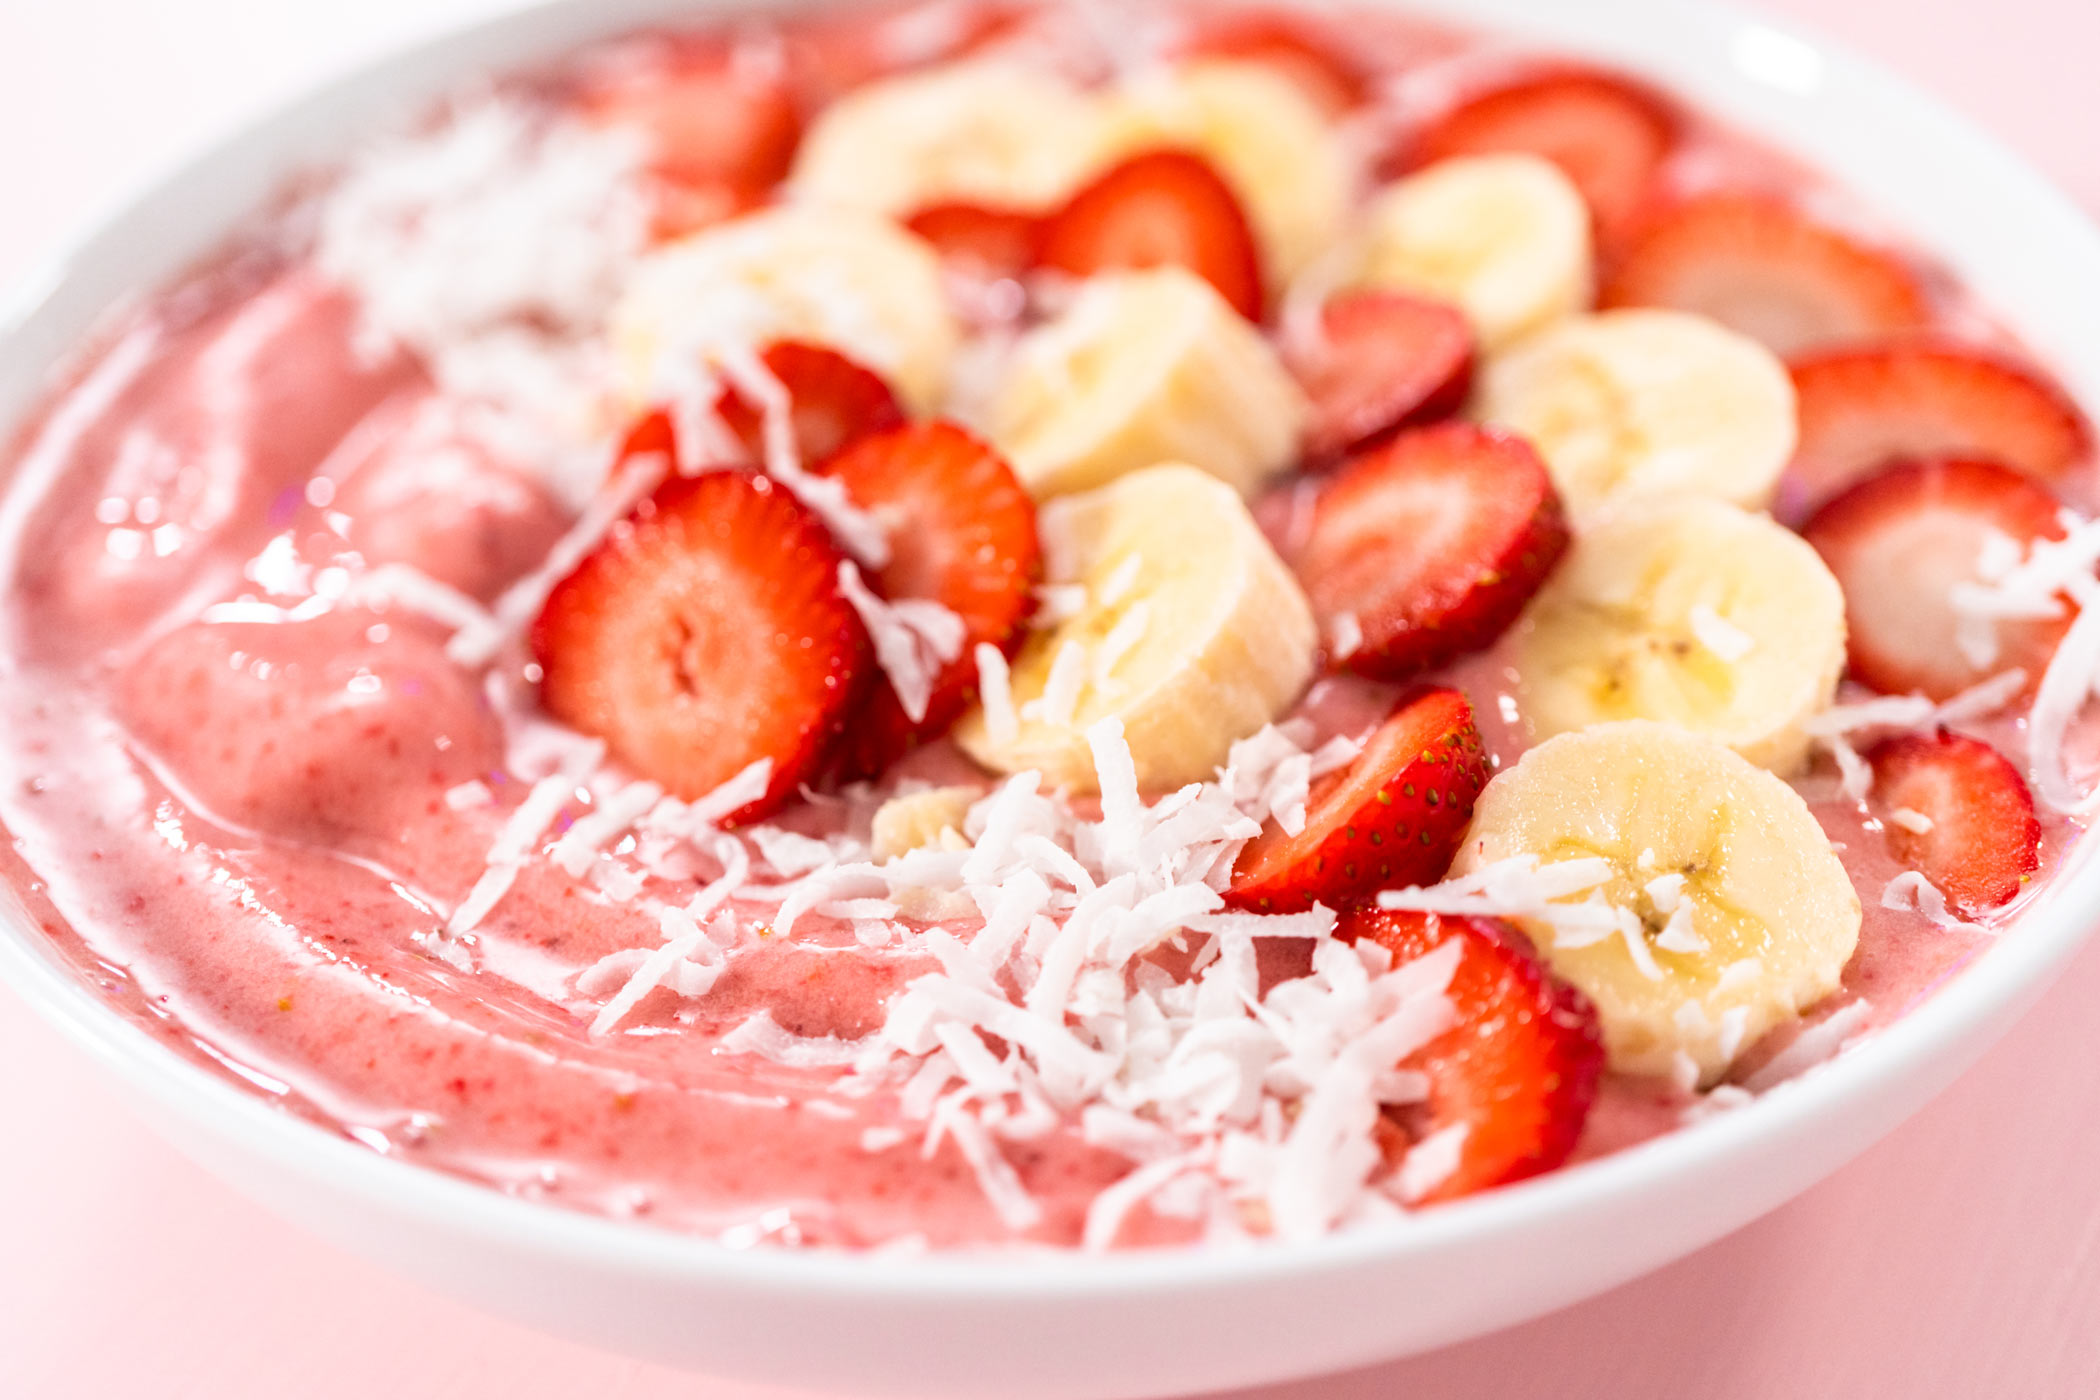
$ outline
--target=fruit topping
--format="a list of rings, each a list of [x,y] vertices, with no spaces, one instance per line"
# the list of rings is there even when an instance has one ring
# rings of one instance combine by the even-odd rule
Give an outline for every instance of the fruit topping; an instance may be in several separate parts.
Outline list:
[[[1453,894],[1531,909],[1515,918],[1553,971],[1583,991],[1597,1008],[1613,1069],[1711,1083],[1764,1034],[1835,991],[1858,940],[1862,912],[1851,879],[1803,798],[1787,783],[1713,740],[1669,724],[1626,720],[1558,736],[1530,750],[1485,788],[1447,888],[1404,895],[1398,902],[1426,908]]]
[[[907,228],[932,244],[946,261],[986,278],[1019,277],[1040,260],[1044,220],[1034,213],[952,201],[923,207],[906,221]]]
[[[1756,194],[1718,193],[1687,200],[1646,226],[1623,258],[1601,301],[1606,306],[1663,306],[1704,315],[1755,339],[1783,357],[1835,342],[1868,340],[1914,330],[1927,323],[1931,310],[1916,276],[1898,256],[1812,220],[1786,200]]]
[[[1343,468],[1321,490],[1310,533],[1295,562],[1331,652],[1342,665],[1365,674],[1398,679],[1491,643],[1510,625],[1565,551],[1570,537],[1559,499],[1537,455],[1520,439],[1468,425],[1452,424],[1411,431]]]
[[[2038,482],[1996,462],[1959,459],[1899,465],[1855,485],[1817,511],[1802,531],[1841,584],[1846,602],[1849,674],[1864,685],[1888,694],[1919,692],[1940,701],[1998,673],[2019,666],[2035,684],[2069,625],[2069,609],[2051,617],[2048,597],[2027,616],[1990,617],[1962,607],[1967,590],[1985,582],[1983,567],[1995,553],[2010,567],[2037,541],[2063,538],[2058,498]]]
[[[1820,353],[1794,361],[1792,368],[1799,411],[1799,446],[1781,492],[1781,516],[1793,523],[1851,483],[1897,461],[1944,457],[1988,458],[2045,482],[2054,482],[2093,456],[2090,430],[2080,412],[2059,389],[2030,372],[1990,353],[1944,345],[1916,343]]]
[[[907,426],[864,439],[820,469],[843,484],[850,500],[883,527],[891,547],[890,560],[871,577],[881,596],[893,604],[928,599],[961,620],[961,643],[929,679],[920,715],[911,716],[893,684],[876,688],[841,742],[845,768],[851,776],[877,775],[921,740],[943,733],[976,698],[979,672],[976,651],[981,644],[1012,651],[1041,570],[1034,504],[1000,454],[951,424],[935,422]]]
[[[1402,1061],[1400,1069],[1424,1073],[1430,1084],[1425,1105],[1390,1111],[1407,1120],[1416,1143],[1440,1131],[1463,1128],[1456,1166],[1412,1202],[1423,1206],[1540,1174],[1562,1164],[1576,1147],[1605,1063],[1597,1015],[1583,994],[1553,978],[1529,951],[1521,934],[1500,920],[1359,909],[1343,917],[1336,935],[1351,942],[1367,938],[1392,952],[1396,964],[1421,956],[1456,938],[1464,948],[1447,990],[1458,1024]]]
[[[1139,154],[1111,169],[1077,192],[1045,228],[1041,249],[1042,265],[1080,278],[1115,269],[1142,269],[1168,265],[1185,267],[1207,280],[1242,316],[1258,321],[1264,304],[1260,254],[1240,203],[1227,183],[1206,160],[1187,151],[1164,149]]]
[[[2040,826],[2028,786],[2012,763],[1985,742],[1942,729],[1932,733],[1902,735],[1882,742],[1868,753],[1890,852],[1900,863],[1925,875],[1957,913],[1970,918],[2007,903],[2019,893],[2039,867]]]
[[[1372,82],[1365,66],[1339,45],[1287,10],[1257,10],[1233,13],[1202,25],[1182,46],[1183,54],[1255,62],[1271,67],[1296,84],[1318,107],[1333,116],[1340,116],[1366,101]]]
[[[1695,315],[1662,309],[1623,309],[1565,320],[1489,363],[1481,377],[1473,416],[1522,435],[1537,448],[1577,522],[1623,499],[1686,494],[1714,496],[1751,509],[1764,508],[1795,446],[1794,393],[1784,366],[1758,343]]]
[[[858,440],[902,425],[906,417],[890,387],[879,375],[826,346],[789,340],[772,342],[760,356],[762,364],[787,395],[798,464],[812,469]],[[740,439],[752,463],[765,464],[769,459],[765,440],[766,418],[762,407],[729,386],[719,396],[716,407],[725,425]]]
[[[1329,466],[1348,455],[1381,444],[1403,427],[1453,415],[1463,406],[1471,385],[1474,360],[1473,338],[1464,315],[1450,305],[1393,292],[1366,290],[1339,295],[1324,306],[1317,335],[1290,347],[1286,362],[1313,404],[1301,451],[1309,470]]]
[[[1213,779],[1236,741],[1259,731],[1296,701],[1312,672],[1315,624],[1297,583],[1231,487],[1186,464],[1165,464],[1130,473],[1096,490],[1047,502],[1038,513],[1048,581],[1080,596],[1032,632],[1014,661],[1004,695],[992,689],[956,729],[957,743],[976,760],[999,772],[1041,771],[1048,784],[1081,793],[1097,790],[1098,770],[1090,729],[1107,719],[1120,722],[1140,788],[1153,792]]]
[[[1316,780],[1308,795],[1303,827],[1292,834],[1272,820],[1240,853],[1226,897],[1233,905],[1263,913],[1299,912],[1317,903],[1343,908],[1382,888],[1432,883],[1442,877],[1457,849],[1489,773],[1488,760],[1468,699],[1458,691],[1440,687],[1406,695],[1347,767]]]
[[[1565,70],[1547,73],[1476,96],[1451,111],[1420,137],[1414,155],[1423,163],[1464,155],[1527,153],[1550,159],[1569,176],[1591,211],[1601,238],[1613,240],[1634,224],[1649,199],[1657,171],[1676,140],[1677,120],[1665,100],[1630,80],[1595,71]]]
[[[583,732],[603,737],[619,761],[685,799],[706,795],[756,761],[771,760],[765,795],[732,815],[732,821],[753,821],[779,806],[815,771],[855,700],[867,669],[868,638],[837,583],[841,557],[818,520],[767,477],[715,471],[666,483],[554,589],[533,629],[531,647],[543,673],[542,698],[550,713]]]
[[[1830,704],[1845,661],[1845,597],[1836,578],[1802,539],[1770,520],[1716,500],[1693,497],[1631,503],[1583,533],[1525,616],[1513,652],[1521,708],[1534,736],[1544,737],[1619,718],[1665,721],[1719,740],[1760,765],[1788,775],[1805,763],[1810,743],[1805,724]]]
[[[656,233],[670,238],[754,207],[788,172],[802,131],[796,102],[781,78],[730,53],[684,53],[660,63],[624,68],[584,93],[584,111],[600,123],[637,129],[646,135],[650,168],[659,181]]]
[[[1520,154],[1464,157],[1438,162],[1385,188],[1368,211],[1366,250],[1356,280],[1363,283],[1450,301],[1465,312],[1483,349],[1492,353],[1588,306],[1593,292],[1592,247],[1588,214],[1576,189],[1556,167],[1540,157]]]

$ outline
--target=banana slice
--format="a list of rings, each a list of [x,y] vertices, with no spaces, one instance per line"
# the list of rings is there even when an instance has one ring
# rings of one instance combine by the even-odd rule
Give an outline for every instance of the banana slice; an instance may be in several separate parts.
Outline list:
[[[1234,741],[1260,729],[1291,705],[1312,676],[1316,632],[1309,605],[1289,569],[1280,561],[1234,490],[1196,468],[1177,462],[1136,471],[1098,490],[1053,501],[1038,516],[1051,581],[1084,584],[1088,602],[1069,619],[1031,634],[1011,668],[1011,690],[1019,721],[1012,733],[992,734],[981,707],[964,718],[954,735],[965,752],[996,771],[1040,770],[1051,783],[1077,793],[1098,789],[1087,728],[1107,717],[1120,717],[1142,788],[1156,790],[1212,778]]]
[[[1672,310],[1616,310],[1564,322],[1488,363],[1473,410],[1474,416],[1527,437],[1542,454],[1556,485],[1579,521],[1608,501],[1634,496],[1670,494],[1709,495],[1751,508],[1765,507],[1796,443],[1795,393],[1785,367],[1763,346],[1704,318]]]
[[[1041,498],[1100,486],[1127,472],[1165,461],[1188,461],[1247,495],[1292,461],[1306,410],[1304,397],[1270,346],[1205,280],[1178,267],[1090,278],[1062,316],[1022,338],[991,401],[986,428],[1032,494]]]
[[[1804,722],[1829,705],[1845,660],[1846,630],[1842,589],[1812,546],[1769,519],[1708,498],[1681,499],[1631,504],[1585,531],[1529,608],[1514,639],[1520,706],[1535,736],[1552,736],[1614,719],[1658,719],[1710,736],[1757,764],[1787,775],[1804,764],[1810,748]]]
[[[1045,209],[1062,201],[1101,162],[1108,132],[1101,100],[1041,71],[1009,63],[975,61],[924,70],[865,85],[826,107],[806,134],[789,179],[799,200],[904,216],[935,203],[959,201],[1030,210]]]
[[[1118,92],[1108,102],[1108,145],[1118,157],[1166,145],[1192,149],[1210,161],[1237,195],[1260,244],[1270,286],[1278,289],[1337,241],[1345,225],[1358,177],[1354,160],[1322,110],[1294,82],[1265,64],[1206,59],[1143,76]]]
[[[1589,906],[1583,919],[1520,919],[1553,971],[1586,993],[1598,1010],[1612,1067],[1634,1074],[1674,1074],[1685,1056],[1705,1084],[1719,1078],[1742,1050],[1835,990],[1860,932],[1861,906],[1849,878],[1803,799],[1784,782],[1718,744],[1669,725],[1629,720],[1548,740],[1488,784],[1453,872],[1462,876],[1509,857],[1533,856],[1544,866],[1601,856],[1602,884],[1556,902]]]
[[[650,253],[635,271],[611,317],[610,334],[623,389],[633,405],[653,401],[684,361],[727,346],[755,347],[775,338],[796,338],[830,345],[885,376],[914,410],[930,412],[944,392],[959,333],[943,296],[939,260],[929,245],[878,215],[785,206],[721,224]]]
[[[960,837],[969,808],[982,794],[981,789],[965,786],[947,786],[925,789],[891,798],[874,811],[871,827],[871,848],[876,860],[887,860],[927,846],[959,847],[968,844]]]
[[[1358,284],[1425,294],[1453,303],[1466,313],[1483,348],[1491,352],[1589,305],[1594,291],[1589,213],[1580,193],[1556,165],[1535,156],[1510,154],[1446,159],[1391,185],[1377,196],[1370,209]]]

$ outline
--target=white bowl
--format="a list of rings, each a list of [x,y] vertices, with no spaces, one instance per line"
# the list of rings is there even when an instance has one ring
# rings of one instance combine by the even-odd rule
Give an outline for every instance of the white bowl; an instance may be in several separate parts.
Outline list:
[[[2100,909],[2100,849],[2088,842],[2040,895],[2020,926],[1928,1002],[1862,1047],[1739,1110],[1612,1157],[1382,1228],[1239,1252],[1161,1252],[1114,1257],[914,1258],[729,1250],[704,1241],[538,1205],[390,1160],[289,1116],[173,1054],[113,1011],[62,962],[10,894],[0,899],[0,975],[132,1088],[148,1117],[198,1159],[321,1235],[504,1314],[636,1355],[768,1382],[850,1392],[1061,1397],[1172,1394],[1266,1382],[1374,1362],[1512,1324],[1616,1285],[1738,1228],[1834,1170],[1924,1103],[2001,1034],[2069,959]],[[1648,73],[1716,114],[1809,158],[1955,268],[2086,404],[2100,404],[2100,237],[2059,194],[1969,126],[1870,65],[1717,7],[1672,0],[1421,0],[1411,7]],[[673,0],[554,0],[378,61],[255,125],[136,198],[0,311],[0,424],[20,418],[55,361],[118,299],[147,290],[205,249],[296,167],[338,155],[362,132],[431,98],[467,72],[544,59],[589,37],[709,5]]]

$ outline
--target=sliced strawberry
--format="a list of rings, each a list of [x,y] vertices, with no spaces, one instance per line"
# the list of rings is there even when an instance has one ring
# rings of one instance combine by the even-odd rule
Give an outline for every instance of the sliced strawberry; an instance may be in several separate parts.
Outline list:
[[[1249,319],[1259,319],[1264,302],[1259,248],[1237,197],[1216,170],[1199,156],[1183,150],[1154,150],[1125,160],[1076,193],[1044,230],[1041,265],[1081,277],[1115,269],[1176,265],[1188,268],[1212,283],[1226,300]]]
[[[1599,1020],[1587,997],[1548,975],[1517,930],[1498,920],[1363,909],[1344,915],[1336,935],[1350,941],[1369,939],[1391,951],[1397,964],[1417,958],[1456,937],[1465,947],[1447,990],[1459,1023],[1403,1061],[1400,1068],[1422,1072],[1430,1082],[1428,1100],[1420,1107],[1397,1111],[1415,1140],[1459,1123],[1467,1126],[1456,1168],[1414,1204],[1446,1201],[1543,1173],[1565,1162],[1577,1144],[1605,1064]]]
[[[1919,692],[1941,700],[2010,667],[2025,668],[2031,683],[2038,680],[2070,622],[2066,617],[1999,621],[1992,655],[1980,655],[1951,598],[1956,584],[1978,580],[1977,563],[1991,537],[2002,535],[2023,549],[2037,539],[2063,538],[2059,500],[2036,481],[1988,460],[1945,460],[1899,465],[1855,485],[1819,510],[1802,531],[1838,580],[1846,600],[1849,672],[1861,683],[1887,694]]]
[[[1941,729],[1935,733],[1904,735],[1884,741],[1869,752],[1890,853],[1902,864],[1925,875],[1960,915],[1972,917],[2011,901],[2039,868],[2040,827],[2032,797],[2017,768],[1987,743]]]
[[[1631,80],[1596,71],[1563,69],[1544,73],[1475,97],[1452,110],[1420,137],[1413,151],[1418,165],[1454,156],[1512,152],[1537,154],[1558,164],[1585,197],[1603,242],[1616,241],[1637,221],[1652,195],[1656,172],[1676,142],[1679,122],[1667,101]]]
[[[1323,307],[1319,344],[1293,348],[1288,363],[1313,404],[1301,450],[1308,469],[1323,468],[1349,454],[1379,445],[1404,427],[1449,416],[1463,406],[1470,388],[1474,364],[1474,339],[1465,315],[1446,303],[1377,290],[1341,294]]]
[[[1038,262],[1043,236],[1043,219],[1027,211],[991,208],[967,203],[947,203],[922,208],[906,222],[911,231],[930,242],[944,259],[988,277],[1017,277]]]
[[[1785,200],[1757,194],[1718,193],[1686,200],[1645,227],[1625,255],[1602,300],[1605,306],[1658,306],[1702,314],[1764,343],[1778,355],[1791,355],[1816,345],[1885,337],[1925,326],[1931,312],[1919,281],[1901,258],[1812,220]]]
[[[593,86],[581,96],[583,110],[598,123],[640,130],[649,142],[649,168],[659,183],[655,223],[658,237],[672,237],[750,208],[787,174],[801,135],[801,116],[785,80],[761,64],[743,61],[733,52],[711,47],[706,51],[681,53],[662,62],[626,70]]]
[[[943,734],[976,697],[978,673],[974,651],[983,642],[1008,650],[1017,644],[1041,570],[1034,504],[1002,456],[953,424],[929,421],[866,438],[821,469],[844,484],[849,498],[886,527],[892,558],[872,575],[876,588],[889,600],[919,598],[935,600],[962,618],[967,633],[959,653],[936,678],[923,720],[912,722],[890,686],[879,683],[849,729],[840,752],[848,776],[877,775],[921,741]]]
[[[1241,11],[1204,24],[1179,47],[1184,56],[1222,58],[1262,63],[1274,68],[1299,86],[1309,98],[1329,114],[1337,117],[1363,104],[1370,94],[1372,76],[1368,67],[1297,13],[1282,9]]]
[[[1410,431],[1346,466],[1327,483],[1318,500],[1306,542],[1294,562],[1330,644],[1351,634],[1361,640],[1338,662],[1363,674],[1398,679],[1492,643],[1513,621],[1569,545],[1569,533],[1562,504],[1537,454],[1520,438],[1469,425],[1449,424]]]
[[[868,643],[859,619],[837,590],[839,555],[820,521],[764,476],[716,472],[667,482],[554,589],[532,631],[532,647],[543,673],[542,700],[551,714],[586,733],[601,736],[621,762],[686,799],[706,794],[760,758],[773,761],[766,795],[733,815],[733,821],[754,821],[787,800],[820,763],[859,693],[868,669]]]
[[[1467,698],[1455,689],[1434,688],[1407,695],[1372,735],[1349,766],[1316,781],[1308,797],[1304,827],[1293,837],[1272,821],[1240,854],[1226,898],[1234,906],[1264,912],[1300,912],[1317,902],[1341,908],[1380,889],[1435,882],[1443,876],[1462,840],[1476,800],[1489,775],[1487,757]]]
[[[2093,449],[2089,425],[2062,391],[2032,373],[1990,353],[1944,345],[1915,343],[1822,353],[1796,360],[1792,366],[1800,425],[1799,446],[1781,488],[1781,518],[1793,522],[1854,481],[1896,461],[1940,457],[1985,457],[2050,483],[2091,458]]]
[[[802,464],[812,468],[861,438],[895,428],[905,421],[904,413],[889,385],[878,375],[829,347],[796,341],[779,341],[767,346],[760,359],[788,393],[797,452]],[[753,463],[765,463],[764,413],[732,388],[725,388],[717,400],[717,413],[743,443]]]

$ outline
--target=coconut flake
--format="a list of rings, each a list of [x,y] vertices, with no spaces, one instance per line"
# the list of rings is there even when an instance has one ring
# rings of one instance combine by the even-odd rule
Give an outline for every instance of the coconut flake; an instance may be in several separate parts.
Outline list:
[[[1736,626],[1711,607],[1703,603],[1692,605],[1687,620],[1694,637],[1705,649],[1722,661],[1731,664],[1749,655],[1756,648],[1756,640],[1752,635]]]
[[[1414,1144],[1405,1155],[1395,1176],[1394,1189],[1402,1200],[1411,1204],[1420,1200],[1451,1177],[1461,1162],[1470,1124],[1460,1120],[1432,1132]]]
[[[843,1039],[835,1036],[809,1037],[795,1034],[780,1026],[766,1009],[761,1009],[724,1035],[719,1043],[720,1049],[730,1054],[749,1054],[780,1064],[797,1068],[820,1068],[849,1065],[855,1062],[865,1049],[865,1041]]]
[[[1744,1087],[1755,1093],[1761,1093],[1830,1059],[1845,1048],[1872,1014],[1871,1002],[1858,1000],[1840,1007],[1816,1024],[1805,1029],[1779,1054],[1744,1081]]]
[[[968,631],[960,616],[935,600],[916,598],[888,601],[876,596],[865,584],[854,561],[841,561],[838,571],[839,589],[867,628],[879,662],[908,719],[915,724],[925,719],[934,684],[945,666],[959,656]]]
[[[973,650],[979,681],[979,697],[983,712],[987,739],[994,747],[1003,748],[1012,744],[1018,734],[1018,719],[1012,697],[1010,671],[1006,658],[1000,648],[989,642],[981,642]]]
[[[1075,639],[1066,639],[1052,660],[1041,696],[1022,705],[1020,712],[1022,718],[1034,719],[1050,727],[1068,727],[1073,723],[1077,706],[1088,672],[1088,648]]]
[[[1880,903],[1884,909],[1921,913],[1936,926],[1946,930],[1977,934],[1987,934],[1991,931],[1984,926],[1964,920],[1952,912],[1944,894],[1919,871],[1906,871],[1893,878],[1885,887]]]

